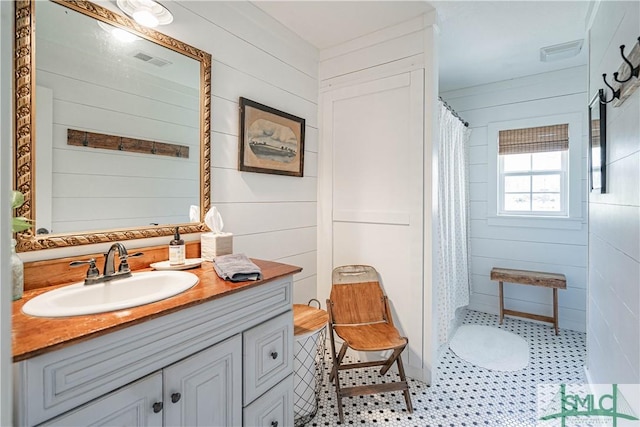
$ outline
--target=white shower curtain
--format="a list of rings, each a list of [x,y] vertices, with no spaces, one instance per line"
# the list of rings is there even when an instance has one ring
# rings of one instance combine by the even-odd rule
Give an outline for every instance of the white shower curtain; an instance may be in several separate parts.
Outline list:
[[[447,342],[453,330],[456,310],[469,304],[469,273],[468,216],[469,212],[467,144],[471,131],[439,100],[440,113],[439,118],[440,123],[438,165],[438,212],[439,280],[437,288],[438,340],[440,344]]]

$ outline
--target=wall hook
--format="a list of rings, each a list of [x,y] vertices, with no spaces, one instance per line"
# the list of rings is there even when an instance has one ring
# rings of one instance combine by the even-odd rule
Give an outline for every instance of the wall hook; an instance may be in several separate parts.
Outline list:
[[[627,79],[623,80],[619,80],[618,77],[619,73],[617,72],[613,73],[614,80],[619,83],[625,83],[629,81],[633,77],[638,78],[640,75],[640,64],[634,67],[633,65],[625,55],[624,53],[625,45],[621,45],[620,50],[621,56],[624,61],[629,67],[631,71]],[[638,40],[640,44],[640,36]]]
[[[602,75],[605,85],[612,91],[613,95],[613,96],[610,100],[606,100],[604,99],[604,95],[600,96],[600,102],[606,104],[610,103],[616,99],[620,99],[620,89],[615,90],[607,81],[606,78],[607,74],[606,73]]]

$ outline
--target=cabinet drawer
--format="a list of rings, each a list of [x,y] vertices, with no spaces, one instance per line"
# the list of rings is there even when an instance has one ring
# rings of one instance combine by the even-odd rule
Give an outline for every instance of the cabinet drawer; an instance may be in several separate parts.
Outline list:
[[[244,402],[245,406],[273,387],[293,372],[293,315],[291,310],[243,333],[244,379]]]
[[[285,427],[294,425],[293,392],[293,375],[290,375],[266,393],[252,403],[244,409],[244,420],[243,425],[246,427]]]

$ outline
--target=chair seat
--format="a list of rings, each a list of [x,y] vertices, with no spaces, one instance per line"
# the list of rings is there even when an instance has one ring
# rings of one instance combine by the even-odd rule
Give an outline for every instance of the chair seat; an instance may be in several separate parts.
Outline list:
[[[346,342],[348,346],[358,351],[378,351],[394,349],[406,346],[408,341],[405,337],[401,337],[395,327],[387,323],[374,323],[376,324],[356,325],[345,325],[341,326],[335,325],[334,329],[338,336]]]

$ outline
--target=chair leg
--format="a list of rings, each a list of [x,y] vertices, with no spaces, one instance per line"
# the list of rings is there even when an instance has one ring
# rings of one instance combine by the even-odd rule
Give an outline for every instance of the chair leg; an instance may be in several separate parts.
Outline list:
[[[391,356],[390,356],[385,364],[381,369],[380,372],[381,375],[384,376],[399,356],[405,347],[401,347],[403,348],[398,348],[394,350]]]
[[[338,382],[339,381],[337,375],[336,377],[336,387],[337,403],[339,416],[339,420],[341,424],[344,424],[344,417],[342,403],[342,396],[341,398]]]
[[[407,384],[407,389],[403,391],[404,396],[408,412],[412,414],[413,410],[410,394],[408,388],[408,383],[406,380],[402,359],[401,357],[397,357],[396,361],[397,363],[400,379]]]
[[[333,378],[335,384],[335,388],[337,401],[337,405],[340,423],[344,425],[344,417],[342,403],[342,396],[340,387],[339,378],[338,368],[345,354],[348,347],[346,343],[343,343],[338,356],[334,358],[334,365],[331,374],[332,378],[330,378],[330,382]]]
[[[344,422],[344,416],[342,406],[342,400],[340,386],[339,381],[338,368],[346,352],[348,346],[344,342],[338,355],[336,355],[335,346],[335,342],[333,334],[333,330],[330,330],[331,352],[333,363],[330,375],[329,382],[334,381],[335,385],[335,389],[340,423],[343,424]]]
[[[339,380],[338,368],[347,350],[347,344],[343,342],[342,347],[338,356],[336,354],[334,332],[333,327],[334,323],[333,322],[332,303],[330,299],[326,299],[327,309],[329,317],[329,323],[328,321],[329,328],[331,347],[331,352],[333,363],[329,381],[330,382],[335,379],[336,394],[339,416],[340,423],[344,424],[344,417],[342,405],[342,399]]]
[[[334,361],[334,365],[330,376],[330,381],[333,381],[334,377],[338,374],[339,367],[345,355],[348,348],[347,344],[343,342],[342,346],[339,353]]]

